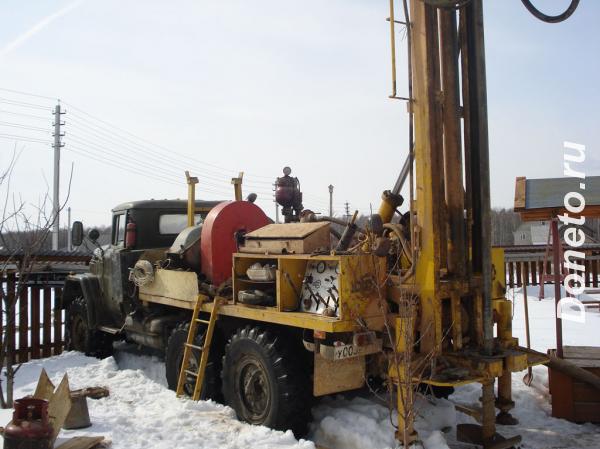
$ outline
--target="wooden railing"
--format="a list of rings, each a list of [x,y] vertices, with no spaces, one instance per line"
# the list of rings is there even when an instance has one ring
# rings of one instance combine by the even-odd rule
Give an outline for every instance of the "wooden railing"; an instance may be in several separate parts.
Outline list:
[[[528,285],[539,285],[544,271],[545,246],[512,246],[510,247],[504,247],[505,254],[504,258],[505,264],[506,282],[507,288],[520,287],[523,285],[523,281],[526,280]],[[600,245],[595,244],[584,246],[576,249],[585,253],[585,262],[584,260],[585,271],[583,274],[586,287],[598,287],[599,283],[600,265]],[[546,274],[554,274],[551,252],[546,262]],[[560,269],[562,273],[563,265],[561,260],[561,264]]]

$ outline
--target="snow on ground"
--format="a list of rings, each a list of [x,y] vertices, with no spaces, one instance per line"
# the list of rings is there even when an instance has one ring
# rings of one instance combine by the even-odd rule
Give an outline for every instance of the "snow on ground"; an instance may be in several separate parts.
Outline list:
[[[33,393],[42,365],[47,371],[52,381],[57,385],[66,369],[73,389],[89,386],[108,386],[111,396],[98,400],[87,400],[93,426],[87,429],[60,432],[59,441],[77,435],[103,435],[112,441],[112,447],[116,449],[180,448],[209,449],[276,448],[315,449],[314,443],[303,440],[297,442],[291,431],[285,432],[274,431],[265,427],[253,426],[237,421],[231,408],[209,401],[194,402],[187,399],[177,399],[174,392],[167,389],[164,381],[152,378],[161,369],[156,366],[163,364],[158,359],[147,356],[139,356],[136,361],[131,355],[120,356],[123,365],[119,366],[113,357],[102,360],[90,358],[70,351],[59,356],[26,364],[18,372],[15,398]],[[1,410],[0,421],[6,424],[11,418],[11,410]]]
[[[134,353],[128,345],[118,347],[115,356],[101,361],[75,353],[65,353],[59,356],[26,364],[18,371],[16,398],[32,393],[42,366],[46,368],[53,382],[58,383],[64,372],[68,372],[72,388],[101,385],[110,388],[111,395],[104,399],[88,401],[93,426],[79,431],[63,431],[58,440],[77,435],[103,435],[112,440],[114,448],[209,448],[213,449],[272,448],[315,449],[315,443],[304,440],[297,441],[291,432],[281,432],[238,422],[231,408],[208,401],[193,402],[186,399],[177,399],[174,393],[166,388],[163,362],[159,357]],[[363,392],[321,399],[314,409],[308,437],[318,445],[331,449],[386,449],[395,447],[394,431],[386,404]],[[523,372],[513,375],[513,393],[516,406],[512,413],[521,423],[516,426],[498,426],[498,432],[506,436],[523,435],[523,449],[600,449],[600,426],[589,424],[579,425],[550,417],[547,368],[534,367],[534,383],[529,388],[522,383]],[[475,422],[468,416],[456,412],[450,401],[418,398],[416,427],[425,449],[469,449],[474,447],[456,442],[455,424]],[[542,352],[555,347],[553,286],[546,286],[546,299],[539,301],[537,287],[528,287],[528,300],[532,342],[532,347]],[[588,309],[585,324],[564,321],[564,342],[573,345],[600,345],[600,312]],[[507,297],[514,301],[513,334],[525,345],[525,334],[522,289],[508,291]],[[469,405],[477,405],[481,391],[478,383],[460,388],[450,397],[451,401]],[[10,410],[0,410],[0,424],[7,423],[12,415]]]

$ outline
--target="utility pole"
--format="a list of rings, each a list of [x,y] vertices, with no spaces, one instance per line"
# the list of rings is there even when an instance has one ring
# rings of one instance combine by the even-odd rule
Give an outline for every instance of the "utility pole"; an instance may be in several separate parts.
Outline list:
[[[61,141],[61,137],[63,137],[65,133],[61,133],[61,125],[65,125],[61,120],[61,115],[65,113],[61,111],[61,106],[58,102],[53,113],[54,117],[54,142],[53,146],[54,150],[54,166],[53,189],[53,219],[52,242],[52,250],[59,250],[59,235],[60,225],[59,221],[60,215],[60,191],[59,189],[60,185],[59,181],[60,177],[60,148],[65,145]]]
[[[67,239],[67,248],[70,253],[73,249],[72,244],[71,225],[71,207],[68,207],[67,211],[68,217]]]
[[[329,191],[329,216],[332,217],[333,217],[333,192],[334,186],[330,184],[328,187]]]

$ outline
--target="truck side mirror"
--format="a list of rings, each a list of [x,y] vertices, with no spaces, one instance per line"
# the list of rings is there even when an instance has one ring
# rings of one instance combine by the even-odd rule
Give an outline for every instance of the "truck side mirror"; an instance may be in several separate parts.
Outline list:
[[[83,241],[83,225],[81,221],[74,221],[72,225],[71,232],[71,237],[72,245],[77,246],[78,246],[82,245]]]
[[[100,234],[98,230],[94,228],[95,229],[91,229],[88,234],[88,238],[93,242],[96,243],[97,239],[99,238]]]

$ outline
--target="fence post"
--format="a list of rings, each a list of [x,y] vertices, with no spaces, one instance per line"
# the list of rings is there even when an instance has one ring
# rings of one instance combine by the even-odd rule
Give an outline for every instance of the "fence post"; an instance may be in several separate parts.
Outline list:
[[[48,287],[44,287],[43,292],[44,292],[43,311],[43,340],[42,347],[43,357],[48,357],[52,355],[52,342],[51,331],[52,327],[51,318],[51,289]]]
[[[63,347],[62,324],[63,324],[62,315],[62,310],[60,307],[60,297],[62,292],[62,288],[55,287],[54,290],[54,354],[57,355],[62,353]]]
[[[29,351],[29,343],[28,339],[29,329],[29,322],[28,315],[29,303],[28,286],[19,280],[19,286],[18,290],[19,296],[19,343],[18,360],[20,364],[28,361]]]
[[[31,287],[31,359],[39,359],[41,355],[40,352],[40,287],[36,285]]]

